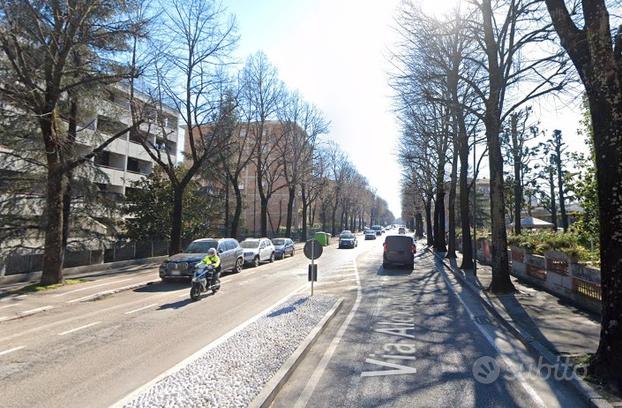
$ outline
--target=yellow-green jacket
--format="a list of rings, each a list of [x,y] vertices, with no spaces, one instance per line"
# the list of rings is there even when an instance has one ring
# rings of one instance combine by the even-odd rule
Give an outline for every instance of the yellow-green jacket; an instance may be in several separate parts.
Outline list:
[[[211,256],[211,257],[208,255],[203,258],[199,264],[207,265],[207,266],[211,265],[215,268],[219,267],[221,263],[221,261],[218,255]]]

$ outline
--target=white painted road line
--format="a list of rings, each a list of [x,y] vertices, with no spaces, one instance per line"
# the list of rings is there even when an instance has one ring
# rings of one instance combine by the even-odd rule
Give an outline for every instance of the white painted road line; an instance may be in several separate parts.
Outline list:
[[[32,309],[22,312],[19,313],[20,316],[25,316],[39,312],[44,311],[50,310],[54,308],[54,306],[47,305],[45,306],[40,307],[33,309]]]
[[[19,346],[14,348],[2,351],[0,351],[0,356],[8,354],[12,352],[20,350],[24,348],[26,346]]]
[[[357,294],[355,302],[350,312],[329,345],[318,365],[310,376],[306,385],[293,408],[304,408],[307,404],[336,349],[358,309],[361,301],[362,294],[360,282],[360,278],[356,264],[354,260],[354,271],[356,278],[357,286],[356,284]]]
[[[10,305],[1,306],[0,309],[4,309],[17,306],[17,304],[8,304]]]
[[[110,294],[116,293],[121,291],[138,287],[145,285],[154,281],[153,278],[149,280],[135,283],[136,284],[127,285],[122,287],[110,289],[105,291],[103,291],[88,295],[78,298],[67,301],[66,303],[74,303],[86,300],[91,299]]]
[[[471,320],[481,334],[497,352],[499,356],[506,366],[511,368],[516,366],[505,354],[499,347],[495,341],[490,335],[475,318],[475,315],[466,302],[453,286],[445,270],[445,266],[441,264],[441,269],[440,273],[448,289],[460,302],[471,319]],[[536,406],[544,408],[546,405],[534,388],[530,385],[519,371],[512,373],[525,392],[529,395]]]
[[[101,321],[96,321],[98,322],[95,322],[82,326],[66,331],[57,334],[60,336],[62,336],[68,334],[73,333],[80,330],[94,326],[101,323]]]
[[[66,295],[75,293],[95,288],[123,282],[131,280],[131,277],[126,279],[110,281],[90,286],[80,288],[66,292],[53,295],[55,297],[61,297]]]
[[[158,304],[154,303],[152,304],[151,304],[141,307],[140,308],[125,312],[124,314],[128,315],[131,314],[147,309],[157,305]]]

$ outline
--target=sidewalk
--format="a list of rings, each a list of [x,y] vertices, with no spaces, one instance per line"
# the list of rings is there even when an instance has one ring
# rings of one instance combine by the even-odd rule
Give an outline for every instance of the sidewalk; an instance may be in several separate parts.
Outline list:
[[[511,279],[518,291],[514,294],[496,296],[488,293],[488,298],[496,308],[510,316],[513,322],[547,349],[556,355],[563,356],[572,356],[595,352],[599,344],[600,326],[599,317],[579,309],[551,294],[528,283],[520,281],[512,275]],[[476,282],[482,288],[487,288],[491,282],[492,276],[492,267],[478,263]],[[460,265],[462,256],[458,252],[458,258],[453,266]]]

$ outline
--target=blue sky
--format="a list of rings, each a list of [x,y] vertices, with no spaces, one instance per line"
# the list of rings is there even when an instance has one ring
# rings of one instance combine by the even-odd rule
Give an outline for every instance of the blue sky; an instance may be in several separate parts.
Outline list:
[[[237,53],[239,59],[244,60],[249,54],[262,49],[278,69],[282,79],[291,89],[297,89],[310,101],[316,104],[331,122],[331,131],[327,138],[337,141],[350,156],[359,170],[389,203],[390,208],[396,216],[400,216],[399,169],[394,156],[397,134],[397,128],[391,110],[390,90],[387,84],[387,53],[393,37],[390,25],[398,0],[373,1],[337,0],[254,0],[231,0],[223,2],[229,11],[236,14],[241,38]]]
[[[399,178],[400,170],[394,155],[399,131],[391,107],[391,90],[387,83],[387,74],[390,70],[389,49],[396,40],[394,17],[400,0],[223,0],[224,7],[236,15],[241,38],[236,54],[240,62],[256,50],[263,50],[278,69],[282,80],[292,89],[297,89],[310,101],[316,104],[332,123],[329,139],[337,141],[350,156],[359,170],[388,202],[391,209],[398,218],[401,212]],[[574,95],[562,99],[547,98],[533,108],[539,117],[542,129],[547,129],[549,134],[556,128],[561,128],[571,150],[585,150],[584,142],[575,134],[578,123],[578,109]],[[441,12],[449,8],[455,0],[422,0],[425,9]]]

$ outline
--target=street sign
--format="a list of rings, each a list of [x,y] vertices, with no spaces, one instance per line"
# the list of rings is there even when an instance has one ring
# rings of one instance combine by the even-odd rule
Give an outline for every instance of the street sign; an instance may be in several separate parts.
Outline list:
[[[305,255],[308,259],[313,260],[318,258],[322,255],[323,251],[323,248],[319,242],[320,241],[318,241],[314,239],[313,239],[306,241],[303,251]]]
[[[308,265],[308,281],[311,282],[317,281],[317,264],[312,264]]]

